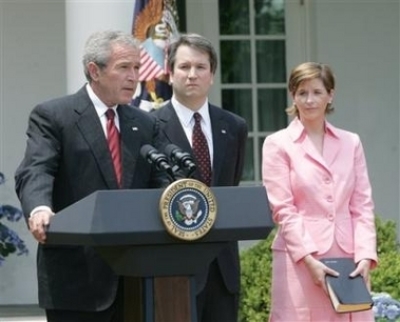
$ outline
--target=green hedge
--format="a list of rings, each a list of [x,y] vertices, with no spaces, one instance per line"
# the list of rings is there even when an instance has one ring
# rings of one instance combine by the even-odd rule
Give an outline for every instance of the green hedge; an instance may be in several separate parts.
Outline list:
[[[270,309],[270,299],[272,260],[271,244],[275,234],[274,229],[267,239],[261,241],[254,246],[241,252],[240,256],[241,264],[241,295],[239,317],[239,322],[264,322],[268,320]],[[377,292],[388,292],[393,298],[400,299],[400,258],[399,245],[396,238],[396,224],[392,221],[384,221],[376,216],[377,241],[379,260],[378,267],[372,271],[371,275],[372,281],[372,291]]]
[[[400,248],[398,242],[397,243],[396,225],[394,221],[384,221],[377,217],[376,222],[377,232],[377,236],[378,258],[379,262],[377,268],[371,271],[371,289],[375,292],[385,292],[389,294],[394,298],[400,300]]]

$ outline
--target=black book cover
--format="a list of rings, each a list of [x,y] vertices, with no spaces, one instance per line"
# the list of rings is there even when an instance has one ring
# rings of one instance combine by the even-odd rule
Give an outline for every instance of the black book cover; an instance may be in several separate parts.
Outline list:
[[[337,277],[329,275],[325,277],[326,284],[333,307],[339,313],[353,312],[358,311],[367,310],[371,308],[373,304],[371,296],[364,281],[363,277],[359,275],[353,278],[348,275],[355,270],[356,266],[352,258],[325,258],[321,260],[325,265],[338,272],[341,275]]]

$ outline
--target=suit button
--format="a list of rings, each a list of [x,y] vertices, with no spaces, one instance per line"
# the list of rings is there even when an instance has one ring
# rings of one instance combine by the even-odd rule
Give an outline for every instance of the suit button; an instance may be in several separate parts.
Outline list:
[[[331,203],[332,201],[333,203],[333,197],[331,196],[327,196],[326,200]]]
[[[334,217],[333,214],[328,214],[328,216],[327,216],[329,221],[333,221]]]
[[[328,177],[327,176],[324,180],[325,184],[330,184],[331,183],[331,179]]]

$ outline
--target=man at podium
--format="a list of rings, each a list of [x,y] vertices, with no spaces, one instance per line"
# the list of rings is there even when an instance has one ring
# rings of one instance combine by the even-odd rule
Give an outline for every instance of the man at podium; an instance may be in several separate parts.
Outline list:
[[[16,188],[30,231],[38,242],[37,269],[39,292],[39,305],[45,309],[48,322],[99,322],[122,321],[120,306],[123,298],[119,278],[91,247],[46,245],[46,229],[53,215],[97,190],[118,189],[138,189],[158,187],[168,184],[167,178],[153,169],[145,159],[140,157],[140,148],[146,144],[158,147],[158,123],[153,116],[129,105],[138,81],[140,58],[139,44],[131,35],[116,31],[107,31],[93,33],[86,42],[83,58],[84,70],[87,82],[77,93],[45,102],[36,106],[30,114],[27,132],[28,137],[25,155],[16,172]],[[109,216],[117,216],[117,211]]]
[[[199,35],[193,34],[181,35],[178,40],[169,46],[167,55],[173,94],[171,101],[153,113],[160,119],[160,130],[169,142],[192,154],[197,166],[194,178],[199,180],[210,186],[237,186],[241,180],[247,135],[247,126],[244,119],[234,114],[208,103],[208,95],[217,66],[217,58],[215,50],[210,41]],[[237,242],[231,242],[209,266],[205,268],[203,274],[196,276],[197,292],[197,304],[198,322],[233,321],[238,321],[238,312],[240,277],[240,269]]]

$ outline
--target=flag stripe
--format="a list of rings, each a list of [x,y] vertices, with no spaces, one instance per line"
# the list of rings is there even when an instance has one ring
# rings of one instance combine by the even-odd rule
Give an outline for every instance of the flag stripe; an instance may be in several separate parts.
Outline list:
[[[140,57],[141,65],[139,73],[139,80],[141,81],[145,81],[150,80],[163,74],[163,68],[157,64],[157,62],[153,60],[149,54],[142,48],[140,53]]]

